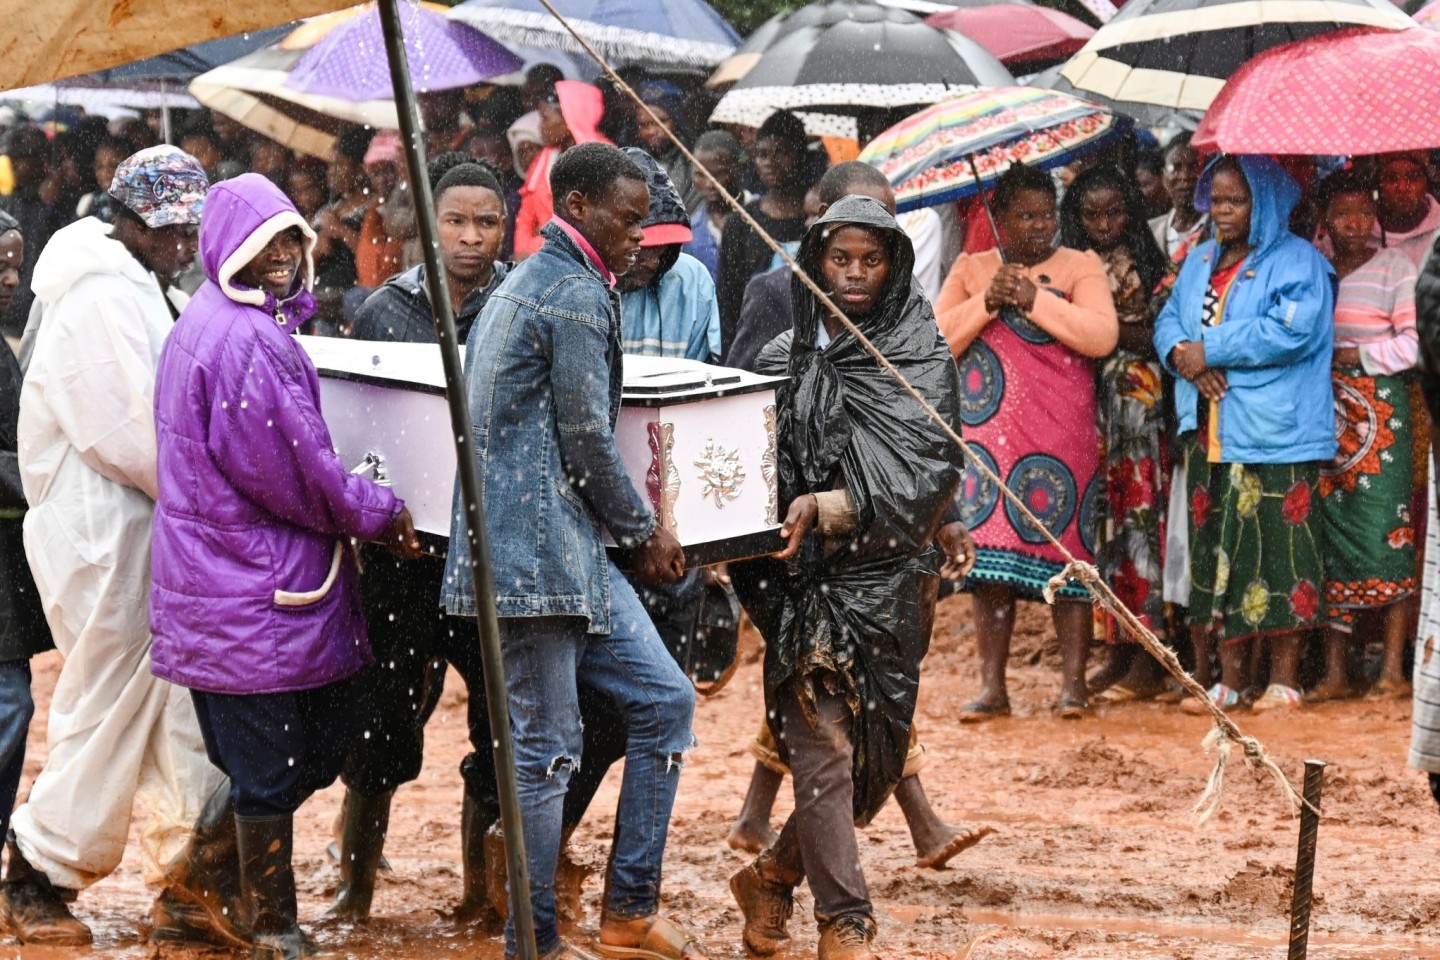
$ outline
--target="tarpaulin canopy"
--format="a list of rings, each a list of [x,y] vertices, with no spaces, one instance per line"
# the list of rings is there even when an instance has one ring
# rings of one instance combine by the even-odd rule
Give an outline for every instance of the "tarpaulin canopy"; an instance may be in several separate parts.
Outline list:
[[[29,86],[128,63],[215,38],[231,36],[330,11],[348,4],[343,0],[268,0],[263,4],[238,4],[217,0],[44,0],[0,0],[0,13],[7,27],[0,39],[0,91]]]

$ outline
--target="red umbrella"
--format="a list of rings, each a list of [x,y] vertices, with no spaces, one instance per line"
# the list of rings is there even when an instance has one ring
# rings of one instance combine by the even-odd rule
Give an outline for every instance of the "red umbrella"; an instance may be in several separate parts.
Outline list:
[[[1195,147],[1237,153],[1360,155],[1440,147],[1440,38],[1440,32],[1416,28],[1397,31],[1376,31],[1360,28],[1333,32],[1271,49],[1253,59],[1233,75],[1213,102],[1194,136]]]
[[[1038,62],[1063,60],[1078,52],[1095,33],[1094,29],[1068,14],[1042,6],[1000,2],[986,6],[962,7],[935,13],[924,21],[934,27],[956,31],[974,40],[1007,66],[1022,62]]]

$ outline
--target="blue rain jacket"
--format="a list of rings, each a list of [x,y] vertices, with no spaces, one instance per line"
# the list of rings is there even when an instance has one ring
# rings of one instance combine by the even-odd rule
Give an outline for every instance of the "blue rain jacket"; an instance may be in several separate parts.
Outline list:
[[[1220,256],[1220,243],[1211,238],[1188,255],[1169,299],[1156,322],[1154,344],[1167,369],[1176,373],[1168,358],[1180,342],[1203,341],[1208,364],[1225,372],[1230,389],[1219,404],[1220,453],[1225,462],[1250,464],[1330,461],[1336,453],[1331,375],[1336,278],[1328,261],[1308,242],[1288,231],[1289,216],[1301,197],[1299,187],[1277,163],[1262,156],[1238,156],[1252,194],[1250,250],[1228,294],[1219,326],[1203,327],[1202,308],[1212,272]],[[1198,403],[1205,402],[1192,382],[1176,380],[1175,403],[1181,434],[1197,429]],[[1214,162],[1205,169],[1197,188],[1196,209],[1209,211]]]

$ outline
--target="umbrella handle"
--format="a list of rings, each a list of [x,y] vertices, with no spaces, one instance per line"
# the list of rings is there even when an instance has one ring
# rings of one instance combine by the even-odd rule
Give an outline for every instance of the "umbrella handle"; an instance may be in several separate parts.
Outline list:
[[[989,226],[996,244],[995,249],[1003,265],[1007,262],[1005,256],[1000,236],[986,192],[981,181],[974,152],[967,155],[978,189],[978,194]],[[1024,318],[1025,312],[1015,307],[1007,306],[1001,309],[1001,318],[1007,318],[1007,314],[1012,314]]]
[[[967,156],[977,187],[977,191],[989,226],[996,245],[996,250],[1002,262],[1006,262],[999,233],[987,195],[978,170],[975,154],[971,152]]]

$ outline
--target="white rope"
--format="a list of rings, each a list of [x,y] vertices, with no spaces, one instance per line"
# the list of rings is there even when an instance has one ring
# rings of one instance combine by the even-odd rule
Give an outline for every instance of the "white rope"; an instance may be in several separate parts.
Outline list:
[[[1201,746],[1217,750],[1217,760],[1195,810],[1199,827],[1208,822],[1221,804],[1225,768],[1232,745],[1240,745],[1247,766],[1274,779],[1294,814],[1308,805],[1256,739],[1242,733],[1233,720],[1209,697],[1207,692],[1180,664],[1173,651],[1164,645],[1117,597],[1093,565],[1079,560],[1047,529],[1022,500],[984,463],[946,420],[891,363],[725,187],[712,177],[715,186],[733,212],[741,217],[870,355],[896,380],[980,472],[997,487],[1024,518],[1066,559],[1066,567],[1048,583],[1044,591],[1047,603],[1053,604],[1055,594],[1069,579],[1080,583],[1102,609],[1111,614],[1130,637],[1146,649],[1190,694],[1206,707],[1215,726]],[[539,0],[637,107],[645,111],[695,169],[706,169],[671,130],[548,0]]]

